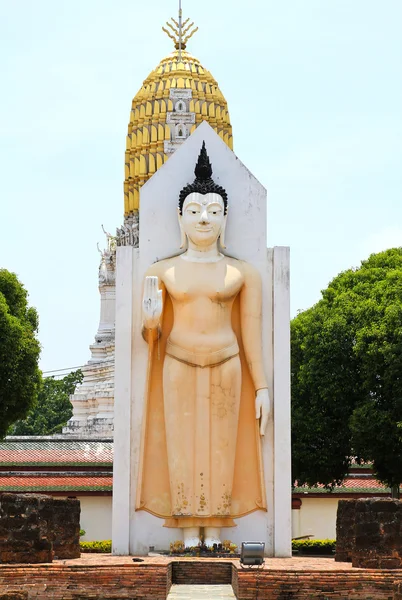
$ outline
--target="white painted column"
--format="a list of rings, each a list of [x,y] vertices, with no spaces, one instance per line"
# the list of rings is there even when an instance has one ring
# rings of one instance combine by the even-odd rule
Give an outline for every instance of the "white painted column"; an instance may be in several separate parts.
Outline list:
[[[274,410],[271,406],[271,412],[266,431],[262,441],[262,451],[267,508],[267,513],[264,513],[264,527],[261,531],[260,535],[253,538],[258,541],[260,540],[265,542],[265,554],[270,557],[274,556],[275,507],[274,498],[274,487],[275,483],[274,476]],[[273,355],[274,351],[273,344],[274,310],[273,312],[273,287],[274,283],[273,272],[273,264],[274,248],[267,248],[266,253],[266,259],[264,267],[261,271],[263,296],[263,315],[262,330],[263,352],[265,368],[265,373],[267,377],[270,398],[272,403],[274,396],[274,364]]]
[[[133,270],[134,254],[139,251],[130,246],[117,247],[116,268],[116,320],[115,324],[116,332],[115,359],[115,396],[114,419],[115,430],[114,443],[113,489],[112,554],[117,555],[129,555],[131,473],[130,456],[131,451],[130,438],[132,375],[132,348],[133,308],[132,304],[133,296]]]
[[[291,517],[291,437],[290,400],[290,297],[289,264],[290,253],[288,247],[275,247],[273,255],[273,336],[274,410],[274,507],[275,515],[274,538],[274,557],[291,557],[292,522]]]
[[[109,284],[100,285],[99,287],[101,298],[101,302],[100,321],[97,336],[97,338],[104,338],[110,339],[111,336],[114,336],[115,324],[115,285],[113,282],[113,285]]]

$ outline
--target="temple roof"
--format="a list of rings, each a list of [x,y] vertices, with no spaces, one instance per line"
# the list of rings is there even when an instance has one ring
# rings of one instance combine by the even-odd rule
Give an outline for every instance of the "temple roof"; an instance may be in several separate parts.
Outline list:
[[[38,472],[22,473],[0,473],[0,492],[29,492],[42,493],[65,492],[111,492],[113,480],[111,473],[43,473]]]
[[[0,442],[0,467],[19,466],[59,466],[64,465],[68,466],[105,467],[112,467],[113,461],[113,440],[76,440],[45,437],[10,437]]]
[[[309,495],[346,495],[350,494],[371,495],[371,494],[380,495],[384,494],[388,495],[391,493],[391,489],[385,486],[371,475],[358,474],[351,474],[343,480],[340,486],[335,486],[331,492],[322,485],[314,487],[296,485],[293,489],[293,494],[300,495],[308,494]]]
[[[61,436],[36,437],[32,436],[20,437],[9,437],[0,442],[0,492],[22,492],[49,493],[62,496],[79,494],[84,495],[111,495],[113,480],[113,439],[88,439],[78,438],[74,439]]]
[[[138,210],[139,204],[139,189],[167,160],[171,152],[190,135],[203,120],[207,121],[229,147],[233,148],[232,130],[227,103],[216,81],[209,71],[202,66],[199,60],[186,51],[175,49],[172,53],[165,57],[149,75],[133,99],[128,132],[125,158],[124,209],[126,216]],[[178,105],[179,99],[183,99],[182,113]],[[175,135],[175,127],[181,127]]]
[[[31,436],[9,437],[0,442],[0,492],[34,492],[51,493],[55,495],[81,494],[96,495],[108,495],[112,493],[113,475],[113,442],[112,438],[96,439],[68,438],[61,436],[35,437]],[[390,495],[391,490],[374,478],[370,464],[352,465],[351,470],[340,486],[336,486],[331,493],[322,486],[312,487],[295,485],[292,491],[293,497],[315,496],[338,497],[361,497],[373,495]]]

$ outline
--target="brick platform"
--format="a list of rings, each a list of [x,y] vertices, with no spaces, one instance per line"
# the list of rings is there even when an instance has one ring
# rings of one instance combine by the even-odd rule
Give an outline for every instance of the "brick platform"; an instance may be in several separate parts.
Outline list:
[[[223,583],[230,576],[234,592],[239,600],[254,600],[258,592],[258,600],[339,600],[400,600],[400,586],[402,589],[402,570],[381,570],[355,569],[348,563],[337,563],[332,559],[305,559],[301,558],[285,559],[267,559],[264,570],[241,570],[238,560],[206,559],[174,559],[167,557],[148,557],[141,562],[135,564],[131,557],[112,557],[108,555],[85,555],[82,559],[61,561],[45,565],[0,565],[0,600],[14,600],[25,598],[29,600],[124,600],[165,600],[174,578],[189,584],[200,582],[209,583],[219,580]]]

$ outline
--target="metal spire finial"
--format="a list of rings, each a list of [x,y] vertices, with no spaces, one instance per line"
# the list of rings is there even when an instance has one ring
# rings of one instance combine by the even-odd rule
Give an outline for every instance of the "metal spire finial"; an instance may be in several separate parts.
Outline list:
[[[178,60],[182,60],[182,50],[185,50],[188,41],[198,30],[198,26],[193,29],[194,22],[189,23],[190,19],[188,17],[183,23],[182,16],[182,0],[179,0],[179,9],[178,22],[174,18],[170,18],[174,25],[167,21],[166,24],[170,31],[164,27],[161,29],[175,42],[175,47],[178,51]]]
[[[181,60],[182,46],[182,21],[182,7],[181,0],[179,0],[179,60]]]

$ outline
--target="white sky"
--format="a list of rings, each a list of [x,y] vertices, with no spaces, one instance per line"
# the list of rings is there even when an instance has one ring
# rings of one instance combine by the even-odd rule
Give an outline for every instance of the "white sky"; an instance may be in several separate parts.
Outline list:
[[[229,104],[236,154],[269,190],[269,245],[290,245],[292,260],[292,315],[318,301],[321,291],[338,272],[357,265],[371,253],[402,244],[402,0],[226,0],[183,0],[184,16],[189,15],[200,28],[188,48],[216,78]],[[125,138],[132,98],[149,73],[171,49],[171,42],[161,30],[164,21],[177,13],[177,0],[14,0],[0,0],[0,266],[16,272],[30,293],[30,302],[39,309],[42,364],[44,371],[85,364],[89,357],[88,345],[93,341],[100,315],[97,285],[98,253],[95,244],[104,240],[100,225],[112,232],[122,223]]]

